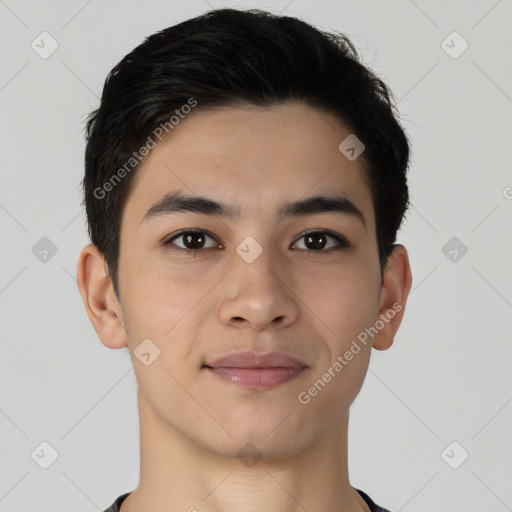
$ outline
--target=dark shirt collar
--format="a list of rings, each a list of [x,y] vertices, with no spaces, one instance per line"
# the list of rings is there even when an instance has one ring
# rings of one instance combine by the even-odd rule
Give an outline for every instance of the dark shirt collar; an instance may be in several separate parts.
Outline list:
[[[389,512],[389,510],[383,508],[374,503],[372,499],[364,492],[356,488],[355,489],[360,495],[369,507],[371,512]],[[131,492],[127,492],[127,493],[120,495],[110,507],[103,512],[120,512],[120,507],[124,500],[128,497]]]

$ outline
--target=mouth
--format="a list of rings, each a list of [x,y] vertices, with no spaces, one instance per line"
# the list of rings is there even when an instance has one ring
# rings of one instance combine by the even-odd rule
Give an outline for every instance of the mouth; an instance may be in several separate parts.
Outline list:
[[[265,389],[272,388],[296,378],[308,368],[306,364],[288,354],[281,352],[273,352],[261,354],[249,351],[231,353],[204,365],[201,367],[222,380],[233,383],[246,388],[257,389]]]

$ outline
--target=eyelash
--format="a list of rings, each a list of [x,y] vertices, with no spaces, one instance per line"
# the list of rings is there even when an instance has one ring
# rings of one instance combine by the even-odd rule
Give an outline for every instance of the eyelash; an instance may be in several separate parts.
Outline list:
[[[334,248],[330,248],[326,250],[317,250],[319,251],[304,249],[298,249],[314,254],[329,253],[335,250],[341,250],[350,247],[349,242],[342,236],[328,229],[319,229],[315,230],[309,231],[299,236],[299,237],[293,244],[309,235],[321,233],[338,241],[339,246]],[[215,237],[207,231],[201,230],[192,230],[188,229],[180,232],[174,235],[162,243],[163,246],[172,245],[173,241],[187,234],[195,234],[206,235],[215,240]],[[172,250],[196,256],[197,253],[205,251],[212,248],[191,249],[174,246]]]

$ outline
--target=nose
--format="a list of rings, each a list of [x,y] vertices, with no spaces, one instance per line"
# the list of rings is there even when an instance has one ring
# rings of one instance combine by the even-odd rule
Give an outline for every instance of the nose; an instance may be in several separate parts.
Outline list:
[[[224,284],[223,297],[220,308],[220,319],[227,325],[238,327],[249,327],[256,331],[261,331],[268,328],[284,328],[294,323],[299,315],[299,308],[291,276],[283,268],[277,268],[277,262],[270,257],[270,251],[264,250],[258,258],[251,263],[247,263],[235,253],[233,259],[234,269],[228,274],[228,278]]]

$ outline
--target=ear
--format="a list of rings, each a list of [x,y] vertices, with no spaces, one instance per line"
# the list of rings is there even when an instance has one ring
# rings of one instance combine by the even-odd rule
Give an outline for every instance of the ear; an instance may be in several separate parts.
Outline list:
[[[103,344],[110,348],[122,348],[127,346],[127,334],[125,329],[121,306],[114,293],[112,281],[108,273],[108,268],[104,256],[94,244],[88,244],[82,250],[79,257],[77,269],[77,280],[81,296],[88,316],[95,330]]]
[[[392,345],[395,336],[401,323],[405,309],[406,302],[411,288],[412,281],[412,277],[407,250],[401,244],[396,244],[388,259],[383,276],[383,282],[380,297],[377,317],[376,321],[381,320],[382,327],[375,336],[373,340],[373,347],[378,350],[386,350]]]

